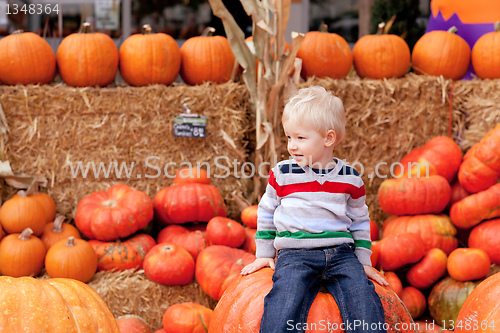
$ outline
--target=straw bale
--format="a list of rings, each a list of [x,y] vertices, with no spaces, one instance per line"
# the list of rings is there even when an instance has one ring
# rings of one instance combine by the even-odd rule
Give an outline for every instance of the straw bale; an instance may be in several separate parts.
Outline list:
[[[195,279],[189,284],[182,286],[167,286],[156,283],[147,278],[142,269],[138,270],[131,269],[122,271],[105,271],[97,272],[95,275],[88,283],[104,301],[115,318],[129,314],[137,315],[144,319],[153,330],[153,331],[162,328],[162,322],[163,314],[170,305],[186,302],[194,302],[209,308],[214,309],[218,302],[204,293]],[[45,271],[38,279],[43,280],[50,278]]]
[[[48,180],[48,192],[55,199],[59,213],[70,216],[80,199],[89,193],[107,188],[111,184],[122,182],[144,191],[152,197],[162,188],[173,183],[172,177],[181,166],[181,162],[189,162],[196,166],[197,162],[210,164],[210,177],[226,175],[226,170],[215,165],[216,156],[228,156],[217,163],[232,169],[235,162],[241,166],[247,159],[245,134],[249,127],[247,113],[249,109],[247,91],[243,85],[229,82],[221,85],[202,85],[193,87],[180,84],[169,86],[157,85],[138,88],[126,86],[107,88],[72,88],[60,83],[56,85],[0,87],[0,102],[6,116],[9,128],[8,140],[2,152],[2,160],[9,160],[14,171],[30,174],[43,174]],[[207,138],[179,138],[173,136],[173,117],[184,112],[182,104],[187,104],[192,113],[208,117]],[[75,168],[80,160],[85,167],[87,162],[94,162],[97,168],[102,161],[107,170],[111,162],[116,162],[119,167],[125,162],[129,170],[134,162],[133,172],[127,177],[124,168],[121,177],[112,170],[107,177],[102,172],[98,178],[90,171],[84,179],[81,172],[74,178],[72,174],[71,162]],[[228,205],[229,215],[239,214],[231,200],[231,192],[243,190],[243,182],[231,174],[226,178],[212,178],[212,184],[219,188]],[[163,169],[167,163],[175,163],[168,166],[166,175]],[[12,193],[7,188],[4,198]]]

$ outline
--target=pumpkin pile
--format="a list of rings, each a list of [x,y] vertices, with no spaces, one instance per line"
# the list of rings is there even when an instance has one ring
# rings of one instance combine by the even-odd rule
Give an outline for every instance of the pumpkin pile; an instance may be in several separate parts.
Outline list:
[[[379,188],[378,197],[381,209],[390,215],[382,224],[382,238],[373,243],[372,263],[381,270],[407,307],[413,318],[423,323],[431,317],[435,324],[442,326],[446,329],[457,330],[460,325],[465,332],[465,316],[460,322],[459,313],[467,298],[484,278],[497,272],[496,265],[500,264],[500,241],[498,235],[500,231],[500,184],[496,184],[500,176],[500,144],[500,124],[463,155],[458,145],[449,137],[434,137],[421,147],[415,148],[403,157],[394,170],[394,178],[384,180]],[[482,324],[489,327],[493,320]]]

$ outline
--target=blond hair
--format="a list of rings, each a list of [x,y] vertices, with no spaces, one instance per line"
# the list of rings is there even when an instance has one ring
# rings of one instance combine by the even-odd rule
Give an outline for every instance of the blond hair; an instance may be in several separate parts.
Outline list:
[[[306,124],[312,126],[316,131],[322,135],[326,134],[328,130],[334,130],[336,134],[336,140],[335,145],[342,141],[345,135],[346,118],[342,101],[324,88],[320,86],[313,86],[301,89],[289,100],[285,106],[282,117],[282,122],[292,120],[301,124]]]

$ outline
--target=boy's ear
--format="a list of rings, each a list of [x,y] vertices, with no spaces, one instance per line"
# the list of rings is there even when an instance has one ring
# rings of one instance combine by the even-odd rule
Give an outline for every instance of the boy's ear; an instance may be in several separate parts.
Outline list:
[[[328,130],[326,134],[324,139],[325,145],[325,147],[329,147],[335,144],[336,140],[336,134],[334,130]]]

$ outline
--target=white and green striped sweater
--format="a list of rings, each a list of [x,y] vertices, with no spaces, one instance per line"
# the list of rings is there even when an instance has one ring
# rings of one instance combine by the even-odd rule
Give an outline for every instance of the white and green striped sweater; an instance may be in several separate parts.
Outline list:
[[[363,181],[355,169],[347,165],[339,159],[335,159],[337,167],[322,175],[315,172],[309,167],[301,167],[292,160],[280,161],[271,171],[266,191],[259,204],[256,240],[256,257],[261,258],[274,258],[277,250],[287,248],[315,248],[332,246],[352,242],[356,245],[355,253],[362,264],[371,266],[371,259],[370,222]]]

